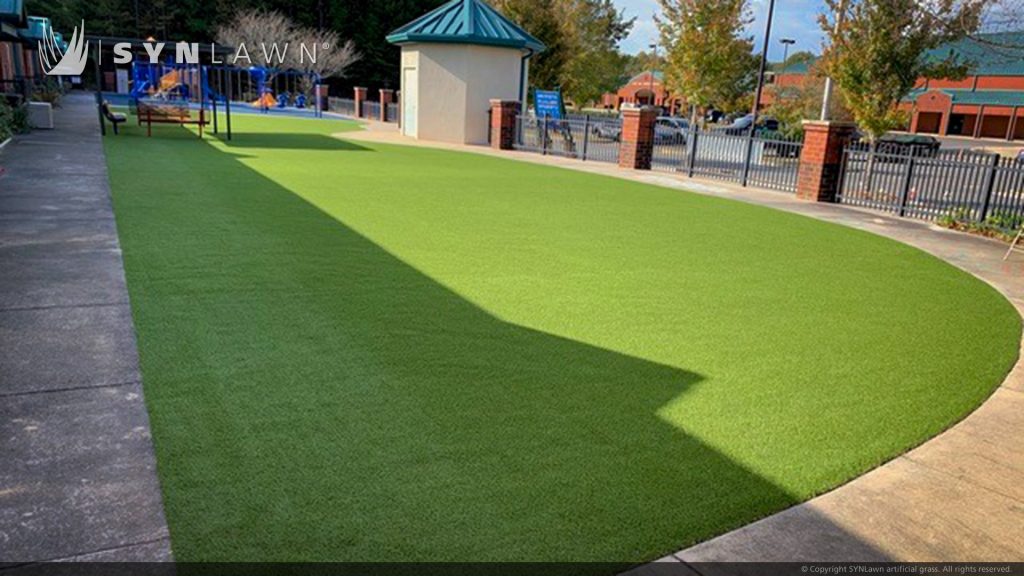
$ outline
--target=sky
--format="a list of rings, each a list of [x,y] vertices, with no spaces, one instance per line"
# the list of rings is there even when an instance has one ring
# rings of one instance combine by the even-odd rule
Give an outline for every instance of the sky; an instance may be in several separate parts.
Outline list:
[[[790,51],[809,50],[818,54],[822,41],[822,35],[816,17],[824,8],[823,0],[776,0],[775,12],[769,52],[770,59],[774,61],[782,60],[783,47],[778,40],[785,38],[796,40],[796,44],[790,47]],[[658,33],[652,16],[660,11],[658,0],[614,0],[616,5],[625,11],[627,16],[637,18],[631,35],[622,44],[623,52],[634,54],[642,50],[648,50],[649,45],[658,41]],[[769,0],[750,0],[754,18],[750,32],[754,36],[758,53],[762,45]]]

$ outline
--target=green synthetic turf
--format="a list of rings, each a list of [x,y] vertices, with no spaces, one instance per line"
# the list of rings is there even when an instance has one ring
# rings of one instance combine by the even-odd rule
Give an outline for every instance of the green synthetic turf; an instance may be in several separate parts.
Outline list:
[[[202,140],[178,127],[158,127],[148,140],[136,126],[104,139],[173,549],[178,560],[417,560],[646,561],[824,492],[923,441],[969,413],[992,392],[1017,358],[1021,322],[1008,302],[983,282],[914,249],[869,234],[751,205],[550,167],[448,151],[348,142],[330,137],[352,124],[235,115],[235,141]]]

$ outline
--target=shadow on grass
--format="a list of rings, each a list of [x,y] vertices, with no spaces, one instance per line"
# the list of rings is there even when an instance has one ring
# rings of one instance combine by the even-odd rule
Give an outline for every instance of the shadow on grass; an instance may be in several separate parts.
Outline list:
[[[368,152],[372,150],[350,141],[338,139],[328,135],[322,134],[278,133],[259,133],[247,132],[238,135],[228,142],[221,134],[220,138],[229,148],[255,148],[297,150],[355,151]]]
[[[624,567],[681,548],[795,503],[787,492],[656,416],[658,409],[700,382],[704,376],[503,322],[218,148],[168,142],[162,160],[194,167],[175,182],[161,182],[130,194],[120,192],[137,167],[147,152],[116,141],[112,179],[163,490],[177,560],[189,561],[602,561]],[[322,136],[294,134],[279,138],[299,148],[321,146]]]

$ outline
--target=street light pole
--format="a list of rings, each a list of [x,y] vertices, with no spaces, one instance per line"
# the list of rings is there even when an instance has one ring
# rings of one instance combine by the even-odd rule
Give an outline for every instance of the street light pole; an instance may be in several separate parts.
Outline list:
[[[831,102],[834,88],[831,76],[826,76],[820,118],[821,121],[827,121],[831,119]],[[833,37],[837,37],[845,15],[845,0],[841,0],[835,18],[836,20],[834,28]]]
[[[793,39],[788,38],[784,38],[779,41],[784,45],[784,56],[782,65],[782,69],[779,74],[784,76],[788,68],[788,54],[789,46],[793,45],[797,42]]]
[[[767,64],[767,59],[775,4],[775,0],[770,0],[769,3],[763,48],[760,60],[757,86],[752,110],[754,123],[751,124],[750,133],[752,138],[754,131],[754,124],[756,124],[759,109],[760,101],[762,95]]]
[[[752,114],[752,120],[749,129],[747,141],[746,152],[742,176],[742,185],[746,187],[749,175],[760,102],[762,95],[767,64],[768,50],[769,50],[775,0],[770,0],[769,3],[763,48],[760,60],[757,87],[754,100]]]

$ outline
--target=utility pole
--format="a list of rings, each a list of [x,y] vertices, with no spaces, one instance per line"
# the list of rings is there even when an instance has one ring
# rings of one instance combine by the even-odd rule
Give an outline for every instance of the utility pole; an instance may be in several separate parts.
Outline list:
[[[831,119],[831,102],[834,88],[832,79],[829,75],[825,80],[824,92],[820,117],[820,121],[827,121]],[[835,18],[835,23],[833,37],[838,36],[845,15],[846,1],[841,0]]]
[[[656,105],[656,98],[654,90],[655,78],[658,60],[658,43],[648,45],[652,50],[653,55],[652,66],[650,72],[650,83],[651,101],[651,105]]]

